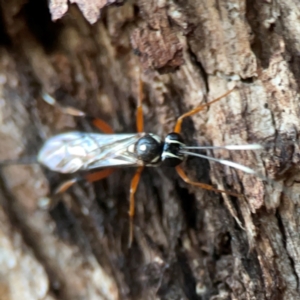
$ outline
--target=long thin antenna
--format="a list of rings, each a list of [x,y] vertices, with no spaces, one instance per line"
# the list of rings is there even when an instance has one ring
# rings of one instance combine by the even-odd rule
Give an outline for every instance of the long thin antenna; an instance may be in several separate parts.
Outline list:
[[[182,154],[199,157],[202,158],[216,162],[226,165],[230,167],[238,169],[250,174],[254,174],[257,175],[257,172],[254,170],[250,168],[240,164],[230,161],[222,159],[219,159],[212,157],[200,154],[187,151],[181,151]]]
[[[264,181],[265,181],[271,185],[279,187],[288,197],[290,194],[287,188],[283,186],[280,186],[277,182],[250,168],[240,164],[230,161],[222,159],[218,159],[213,157],[208,156],[183,150],[181,153],[187,155],[203,158],[212,161],[226,165],[233,168],[238,169],[245,172],[246,173],[254,175]]]
[[[262,145],[258,144],[248,144],[246,145],[235,145],[217,146],[184,146],[183,149],[186,150],[226,150],[261,150],[265,148]]]

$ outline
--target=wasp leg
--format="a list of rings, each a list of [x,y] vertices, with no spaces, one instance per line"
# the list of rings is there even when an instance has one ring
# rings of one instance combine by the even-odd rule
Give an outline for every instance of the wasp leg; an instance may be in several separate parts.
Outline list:
[[[129,241],[128,246],[130,249],[133,239],[133,220],[135,212],[135,200],[134,196],[138,186],[143,168],[144,167],[139,167],[131,181],[130,190],[130,203],[129,216],[130,220],[129,231]],[[143,111],[142,107],[143,95],[143,83],[141,79],[141,75],[140,73],[139,84],[138,101],[137,105],[136,120],[137,132],[140,132],[139,133],[144,131],[144,126]]]
[[[187,183],[201,188],[219,193],[224,193],[233,196],[237,197],[241,197],[242,195],[237,193],[229,192],[230,191],[221,190],[217,189],[210,185],[204,183],[196,182],[191,181],[180,166],[176,166],[176,170],[179,176]]]
[[[110,168],[91,173],[86,174],[83,178],[81,177],[72,178],[72,179],[65,181],[61,184],[55,189],[54,194],[60,194],[66,192],[72,185],[81,180],[84,178],[86,180],[91,183],[97,181],[101,180],[107,177],[114,172],[115,169],[111,168]]]
[[[101,180],[107,177],[115,171],[116,170],[112,168],[108,168],[95,172],[89,173],[83,176],[84,179],[91,183],[97,181]],[[69,189],[72,185],[81,180],[82,180],[82,177],[78,177],[65,181],[60,185],[58,187],[55,191],[54,194],[58,194],[63,193]]]
[[[40,208],[49,210],[53,208],[59,203],[60,199],[60,197],[59,196],[64,193],[73,185],[81,179],[79,178],[72,178],[74,179],[67,180],[62,183],[55,189],[53,193],[50,194],[50,197],[44,197],[40,199],[39,206]]]
[[[128,245],[130,249],[133,239],[133,219],[135,212],[135,201],[134,196],[138,186],[142,172],[144,167],[139,167],[136,172],[134,176],[131,181],[130,190],[130,204],[129,215],[130,219],[129,236],[129,243]]]
[[[136,120],[137,132],[143,132],[144,128],[143,111],[142,107],[143,95],[143,83],[140,77],[139,79],[139,87],[138,102],[137,107]]]
[[[89,118],[94,126],[104,133],[105,133],[109,134],[114,132],[110,125],[109,125],[104,121],[100,119],[89,116],[84,112],[80,110],[70,106],[63,106],[58,103],[53,97],[46,93],[43,93],[42,96],[43,100],[49,104],[59,109],[62,113],[77,117],[85,117]]]
[[[109,134],[114,133],[114,131],[109,124],[108,124],[104,121],[98,118],[92,118],[92,124],[96,127],[101,131],[104,133]]]
[[[108,168],[106,169],[105,169],[98,171],[86,174],[84,177],[87,181],[91,183],[97,181],[101,180],[107,177],[115,171],[116,170],[112,168]]]
[[[60,200],[60,199],[59,195],[64,193],[65,192],[75,183],[81,179],[79,178],[75,178],[65,181],[56,188],[53,193],[50,194],[50,197],[47,196],[45,197],[40,198],[39,203],[39,207],[43,209],[49,210],[53,208],[57,205]]]
[[[110,168],[88,174],[82,177],[76,177],[65,181],[56,188],[53,194],[53,197],[51,203],[46,206],[44,204],[41,206],[49,208],[53,207],[58,203],[59,199],[59,198],[56,197],[60,194],[62,194],[65,192],[73,185],[77,182],[82,180],[83,178],[91,183],[105,178],[111,174],[112,172],[113,174],[114,169]]]
[[[75,178],[65,181],[56,188],[54,192],[54,195],[60,194],[65,192],[74,184],[80,179],[78,178]]]
[[[174,128],[174,132],[179,133],[181,132],[181,127],[183,119],[187,117],[191,116],[201,111],[205,108],[218,101],[225,97],[233,91],[235,89],[232,89],[230,90],[221,96],[205,104],[199,106],[180,116],[177,120],[176,124]]]
[[[133,219],[135,212],[135,200],[134,196],[138,186],[142,172],[144,167],[139,167],[131,181],[130,190],[130,204],[129,215],[130,219],[129,234],[129,241],[128,245],[130,249],[133,239]],[[138,101],[137,105],[136,120],[137,132],[140,132],[139,133],[144,131],[144,126],[143,111],[142,107],[143,95],[143,83],[141,79],[141,74],[140,72],[139,84]]]

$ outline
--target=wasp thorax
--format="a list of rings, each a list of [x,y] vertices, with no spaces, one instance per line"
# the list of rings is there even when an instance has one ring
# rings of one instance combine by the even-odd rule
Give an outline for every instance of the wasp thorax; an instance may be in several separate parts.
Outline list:
[[[143,137],[139,139],[137,143],[135,145],[135,152],[138,158],[147,164],[154,164],[159,162],[160,160],[163,147],[163,145],[160,140],[155,138],[148,134]]]
[[[182,138],[180,134],[174,132],[167,135],[164,142],[163,151],[161,157],[163,164],[167,166],[174,167],[181,163],[184,159],[184,155],[180,152],[185,145]]]

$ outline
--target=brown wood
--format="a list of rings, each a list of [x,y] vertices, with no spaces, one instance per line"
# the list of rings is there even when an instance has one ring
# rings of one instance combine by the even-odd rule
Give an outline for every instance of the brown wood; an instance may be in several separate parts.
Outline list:
[[[267,150],[256,153],[245,151],[215,151],[212,155],[247,165],[275,180],[276,184],[198,159],[191,159],[182,167],[191,179],[244,195],[245,199],[222,195],[189,186],[182,181],[172,168],[148,168],[144,171],[136,195],[136,208],[133,245],[128,249],[129,191],[134,169],[120,169],[103,181],[94,184],[80,183],[71,188],[51,210],[41,209],[48,201],[46,197],[66,178],[43,169],[37,165],[13,165],[0,168],[0,299],[123,299],[299,299],[300,254],[299,167],[300,154],[298,139],[300,124],[299,114],[300,50],[300,2],[295,0],[259,1],[222,0],[218,1],[194,0],[127,0],[122,7],[112,5],[123,1],[89,1],[91,11],[86,10],[85,1],[76,1],[90,22],[94,22],[101,6],[101,19],[92,25],[86,20],[76,4],[58,8],[64,1],[49,1],[59,19],[53,24],[46,1],[1,1],[0,70],[0,160],[32,161],[45,139],[57,133],[69,130],[92,130],[86,120],[65,115],[42,100],[41,93],[48,92],[62,105],[73,106],[107,122],[118,132],[136,132],[135,109],[139,92],[139,70],[143,69],[145,130],[164,136],[173,130],[177,117],[195,107],[216,98],[236,86],[236,91],[183,123],[182,131],[188,144],[211,144],[215,145],[261,143]]]

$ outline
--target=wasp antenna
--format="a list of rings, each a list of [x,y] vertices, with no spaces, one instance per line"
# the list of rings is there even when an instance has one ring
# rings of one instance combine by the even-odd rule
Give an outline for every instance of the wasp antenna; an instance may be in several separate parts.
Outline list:
[[[183,147],[183,149],[190,150],[261,150],[265,148],[262,145],[258,144],[249,144],[247,145],[235,145],[217,146],[187,146]]]
[[[240,164],[230,161],[222,159],[216,159],[216,158],[200,154],[187,151],[181,151],[182,154],[199,157],[223,164],[233,168],[238,169],[247,173],[255,176],[266,182],[272,186],[276,188],[276,187],[282,190],[282,192],[286,194],[288,197],[292,197],[289,195],[291,195],[288,189],[277,182],[250,168]]]
[[[246,173],[257,175],[257,172],[254,170],[250,168],[240,164],[230,161],[222,159],[219,159],[212,157],[200,154],[187,151],[181,151],[181,153],[187,155],[194,156],[206,159],[226,165],[230,167],[244,171]]]
[[[230,150],[261,150],[265,148],[262,145],[258,144],[249,144],[247,145],[229,145],[225,146],[225,149]]]

